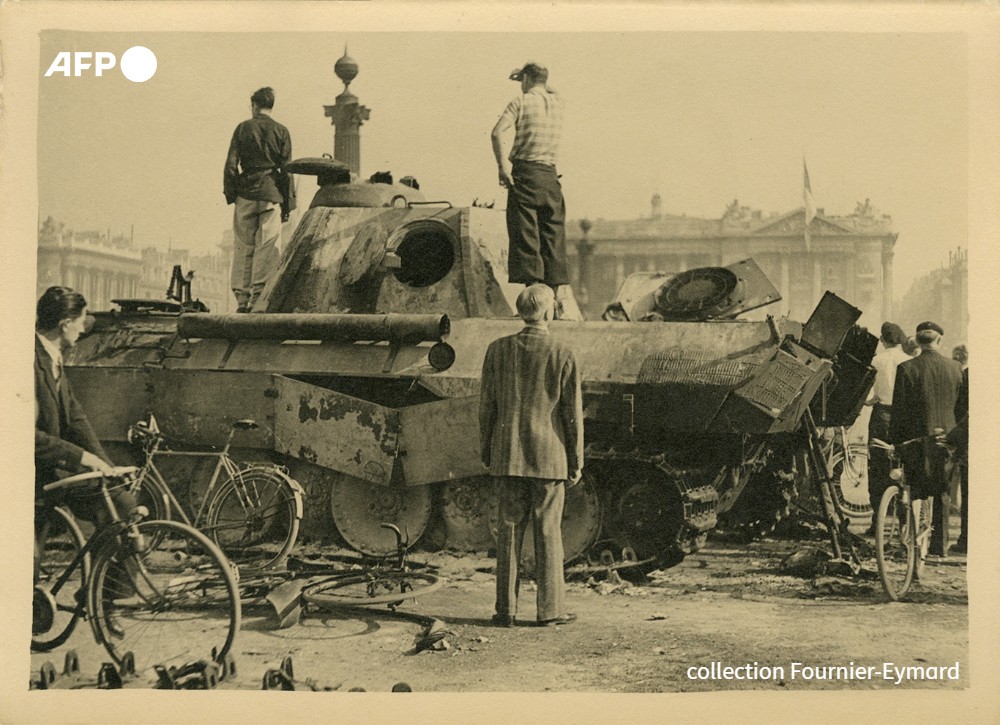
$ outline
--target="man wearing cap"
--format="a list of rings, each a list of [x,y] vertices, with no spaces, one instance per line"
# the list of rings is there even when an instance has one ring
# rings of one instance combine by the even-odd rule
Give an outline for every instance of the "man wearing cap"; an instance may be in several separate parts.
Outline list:
[[[548,69],[536,63],[528,63],[510,74],[510,80],[520,81],[522,93],[509,103],[492,130],[492,144],[499,171],[499,183],[509,190],[506,215],[509,241],[509,282],[526,284],[543,283],[555,290],[569,282],[565,248],[565,205],[556,165],[563,121],[563,102],[560,96],[547,86]],[[505,136],[512,127],[515,133],[509,154],[505,154]]]
[[[900,363],[910,359],[903,349],[902,344],[906,339],[906,335],[900,326],[889,321],[882,324],[880,338],[884,349],[873,358],[872,365],[877,371],[871,397],[864,403],[872,407],[868,430],[868,440],[879,439],[884,441],[888,440],[891,409],[897,368]],[[873,448],[868,455],[868,491],[874,517],[868,535],[874,535],[876,526],[874,516],[877,511],[882,495],[889,484],[890,460],[887,452]]]
[[[526,326],[518,333],[492,341],[486,352],[482,370],[479,412],[481,459],[498,486],[500,520],[497,536],[496,601],[492,622],[499,627],[512,627],[515,623],[519,585],[518,564],[527,527],[532,526],[537,581],[536,621],[539,626],[570,624],[577,617],[564,611],[564,580],[561,523],[566,488],[580,481],[583,462],[583,416],[580,374],[572,351],[552,338],[547,327],[554,310],[554,294],[549,286],[538,284],[524,288],[515,305]]]
[[[241,122],[234,132],[227,156],[224,175],[224,193],[228,204],[234,204],[234,245],[231,284],[238,305],[237,312],[249,312],[278,266],[281,226],[295,207],[294,187],[285,169],[292,152],[290,135],[286,127],[271,118],[275,97],[270,86],[256,90],[251,97],[252,118]]]
[[[941,341],[944,331],[938,324],[928,321],[917,326],[916,340],[921,350],[920,355],[900,364],[897,369],[890,421],[890,442],[897,443],[950,431],[956,427],[955,410],[962,381],[962,365],[940,354]],[[915,444],[901,449],[901,459],[914,499],[935,498],[930,546],[930,554],[944,556],[947,539],[947,479],[944,468],[946,455],[932,438],[926,438],[923,445]]]

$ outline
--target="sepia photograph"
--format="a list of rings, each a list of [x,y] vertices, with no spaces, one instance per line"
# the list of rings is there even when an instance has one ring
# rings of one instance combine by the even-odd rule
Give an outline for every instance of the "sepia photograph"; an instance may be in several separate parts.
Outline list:
[[[995,692],[996,492],[991,489],[992,279],[996,267],[999,21],[994,8],[582,5],[529,9],[523,4],[33,3],[2,7],[5,356],[6,489],[2,722],[298,722],[329,706],[339,720],[658,722],[674,713],[695,721],[884,722],[937,714],[976,723],[1000,720]],[[982,395],[970,398],[969,364],[984,364]],[[203,700],[154,690],[213,690]]]

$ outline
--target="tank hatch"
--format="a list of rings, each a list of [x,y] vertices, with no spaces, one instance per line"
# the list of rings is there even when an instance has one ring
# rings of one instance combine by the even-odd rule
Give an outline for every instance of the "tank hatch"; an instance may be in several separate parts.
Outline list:
[[[672,275],[661,273],[636,273],[627,277],[604,315],[605,319],[620,319],[636,321],[678,321],[693,322],[714,319],[731,319],[745,312],[779,301],[782,296],[752,258],[723,267],[700,267]]]

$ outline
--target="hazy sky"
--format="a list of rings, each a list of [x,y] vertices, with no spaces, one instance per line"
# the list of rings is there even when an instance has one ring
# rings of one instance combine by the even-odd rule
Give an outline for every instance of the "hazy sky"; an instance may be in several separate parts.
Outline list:
[[[90,33],[47,31],[40,36],[42,73],[60,49],[122,52],[135,44],[150,47],[159,59],[157,72],[147,83],[130,83],[115,69],[102,77],[39,78],[39,214],[52,215],[74,228],[127,232],[133,223],[139,244],[210,249],[232,223],[222,192],[222,167],[233,127],[249,115],[249,96],[258,86],[273,85],[278,96],[273,115],[291,130],[295,157],[332,153],[333,128],[322,111],[344,88],[331,70],[347,44],[361,71],[350,88],[372,111],[362,131],[362,175],[381,170],[417,176],[428,197],[468,205],[474,197],[503,203],[488,135],[502,108],[519,89],[506,75],[528,59],[550,66],[550,83],[567,98],[567,119],[560,164],[570,218],[633,218],[648,214],[651,194],[661,193],[665,212],[718,218],[731,199],[764,211],[786,212],[802,205],[802,157],[807,157],[815,203],[832,215],[846,214],[866,198],[893,219],[896,232],[896,294],[903,295],[913,278],[946,262],[949,249],[967,245],[968,94],[965,39],[959,34],[736,33],[259,33]],[[300,204],[307,206],[315,186],[311,178],[301,177]]]

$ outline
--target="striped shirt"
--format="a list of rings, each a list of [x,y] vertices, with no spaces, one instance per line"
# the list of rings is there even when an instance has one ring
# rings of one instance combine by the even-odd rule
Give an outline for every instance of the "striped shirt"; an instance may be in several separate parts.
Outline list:
[[[563,101],[559,95],[547,91],[541,86],[536,86],[525,93],[514,98],[505,109],[500,119],[509,118],[515,128],[515,136],[513,146],[509,157],[511,161],[529,161],[555,166],[563,125]]]

